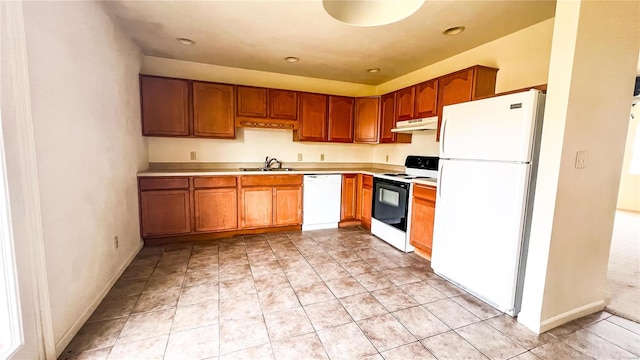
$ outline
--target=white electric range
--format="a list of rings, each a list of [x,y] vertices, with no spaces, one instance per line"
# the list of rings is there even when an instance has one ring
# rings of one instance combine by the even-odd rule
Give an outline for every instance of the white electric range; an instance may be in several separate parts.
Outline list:
[[[439,157],[408,156],[405,161],[405,173],[391,173],[374,175],[373,182],[372,217],[371,232],[394,247],[404,252],[414,251],[414,247],[409,243],[408,224],[411,214],[411,197],[413,189],[413,183],[417,180],[437,181]]]

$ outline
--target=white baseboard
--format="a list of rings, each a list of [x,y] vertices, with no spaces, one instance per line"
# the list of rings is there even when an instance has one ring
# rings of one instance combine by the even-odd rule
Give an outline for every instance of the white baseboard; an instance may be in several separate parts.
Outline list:
[[[107,283],[99,294],[82,315],[65,333],[62,337],[55,345],[55,349],[56,357],[60,356],[64,350],[95,310],[111,289],[115,283],[140,251],[144,244],[141,240],[138,246],[121,267]]]
[[[581,317],[591,314],[604,309],[605,305],[605,298],[579,307],[544,320],[537,320],[521,312],[518,316],[518,322],[533,331],[539,334],[547,331]]]

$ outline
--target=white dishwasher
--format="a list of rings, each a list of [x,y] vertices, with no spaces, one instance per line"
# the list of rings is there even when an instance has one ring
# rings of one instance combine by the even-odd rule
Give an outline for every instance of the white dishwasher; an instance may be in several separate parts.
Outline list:
[[[337,228],[340,220],[341,196],[341,188],[342,176],[339,174],[331,174],[327,175],[321,174],[316,175],[305,175],[303,185],[303,220],[302,231],[332,228]]]

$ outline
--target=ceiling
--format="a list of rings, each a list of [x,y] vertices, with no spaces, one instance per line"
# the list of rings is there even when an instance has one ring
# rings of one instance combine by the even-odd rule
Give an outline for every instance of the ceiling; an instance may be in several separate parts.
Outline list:
[[[376,85],[434,63],[554,16],[555,1],[544,0],[524,1],[437,1],[427,0],[419,10],[404,20],[383,26],[369,27],[357,27],[338,22],[326,13],[321,0],[295,1],[276,0],[248,1],[116,1],[105,2],[105,8],[146,55],[204,63],[272,72]],[[441,33],[444,29],[458,25],[466,26],[466,31],[456,36],[446,36]],[[183,45],[175,40],[180,37],[193,39],[197,43],[191,46]],[[283,59],[288,56],[300,57],[299,63],[289,63]],[[367,73],[368,68],[381,68],[379,73]]]

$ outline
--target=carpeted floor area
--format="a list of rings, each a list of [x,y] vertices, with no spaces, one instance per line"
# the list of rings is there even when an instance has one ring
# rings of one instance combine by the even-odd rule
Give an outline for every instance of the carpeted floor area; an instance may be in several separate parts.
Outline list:
[[[608,272],[608,286],[612,300],[605,310],[640,323],[640,213],[624,211],[617,211],[615,219]]]

